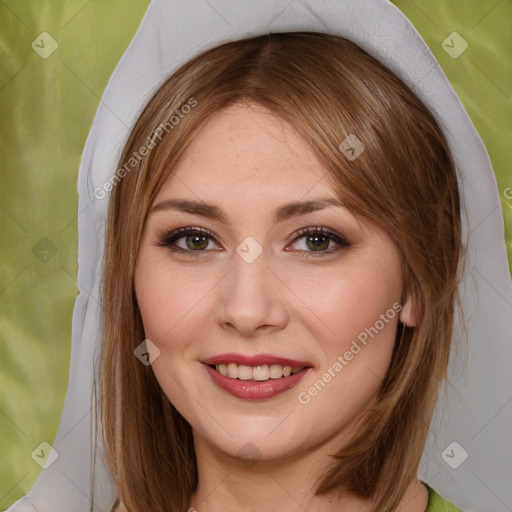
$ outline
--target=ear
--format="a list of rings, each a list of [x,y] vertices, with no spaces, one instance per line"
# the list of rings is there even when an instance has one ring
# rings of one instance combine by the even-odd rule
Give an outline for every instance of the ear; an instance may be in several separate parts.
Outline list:
[[[404,301],[400,315],[400,321],[404,323],[409,327],[415,327],[417,324],[417,315],[416,306],[414,298],[410,292],[406,297],[406,300]]]

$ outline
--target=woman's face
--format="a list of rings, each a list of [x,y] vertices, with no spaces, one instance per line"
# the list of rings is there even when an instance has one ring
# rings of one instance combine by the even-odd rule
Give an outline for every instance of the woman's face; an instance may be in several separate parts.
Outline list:
[[[135,271],[135,288],[146,336],[160,351],[151,366],[165,394],[193,428],[195,444],[227,455],[273,460],[329,445],[340,446],[351,436],[362,413],[372,405],[390,362],[399,319],[414,321],[401,310],[402,268],[399,250],[383,231],[364,223],[341,204],[325,177],[325,169],[291,127],[260,107],[234,106],[218,113],[204,126],[158,193],[146,223]]]

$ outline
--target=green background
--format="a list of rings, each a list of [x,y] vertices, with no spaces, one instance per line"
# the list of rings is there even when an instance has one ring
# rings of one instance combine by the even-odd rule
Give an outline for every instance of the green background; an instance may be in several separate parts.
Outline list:
[[[64,401],[69,367],[72,310],[77,291],[77,202],[76,183],[80,157],[100,99],[111,73],[134,35],[147,6],[149,0],[0,0],[0,46],[1,50],[0,97],[0,153],[1,171],[0,194],[0,390],[0,509],[5,509],[30,490],[41,469],[30,456],[42,441],[52,442],[56,434]],[[504,213],[509,262],[512,269],[512,187],[510,149],[512,127],[511,34],[512,4],[511,0],[428,0],[404,1],[396,0],[395,4],[407,15],[429,45],[454,87],[485,143],[495,170]],[[468,42],[468,49],[456,60],[446,53],[440,44],[455,30]],[[30,45],[46,31],[59,43],[57,50],[44,60]]]

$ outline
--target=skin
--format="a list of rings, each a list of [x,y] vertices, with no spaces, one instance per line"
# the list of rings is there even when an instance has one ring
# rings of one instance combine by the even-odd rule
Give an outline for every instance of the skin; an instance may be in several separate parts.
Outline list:
[[[309,389],[351,346],[352,341],[403,297],[401,255],[392,240],[379,228],[366,224],[343,206],[332,206],[275,223],[271,213],[284,203],[324,198],[339,199],[325,179],[322,164],[291,126],[257,105],[236,105],[217,113],[200,131],[158,194],[152,206],[176,198],[213,203],[225,212],[226,222],[172,209],[156,208],[146,222],[135,271],[135,288],[146,336],[161,350],[151,367],[168,398],[192,426],[200,481],[189,505],[200,511],[292,511],[304,506],[309,511],[343,510],[348,512],[369,510],[369,504],[345,493],[327,498],[314,496],[315,481],[333,453],[354,434],[365,410],[372,405],[389,365],[399,320],[414,326],[415,317],[408,299],[402,308],[307,405],[298,401],[298,394]],[[200,360],[227,352],[254,354],[263,352],[310,362],[313,367],[296,387],[268,400],[241,400],[215,386]],[[158,246],[159,237],[179,227],[207,228],[213,237],[200,238],[201,249],[196,249],[186,234],[173,243],[189,253],[172,252],[169,247]],[[423,512],[427,505],[427,490],[416,480],[412,481],[398,509],[403,512]],[[327,241],[319,251],[307,238],[296,240],[299,229],[320,227],[347,239],[349,246]],[[249,264],[235,250],[250,235],[263,251]],[[247,451],[253,462],[242,459]]]

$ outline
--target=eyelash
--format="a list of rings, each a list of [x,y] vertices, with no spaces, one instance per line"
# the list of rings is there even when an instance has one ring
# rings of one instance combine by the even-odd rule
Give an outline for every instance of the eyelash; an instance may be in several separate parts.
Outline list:
[[[186,249],[173,245],[176,241],[187,236],[194,235],[206,236],[216,242],[215,237],[212,232],[204,228],[186,227],[182,227],[169,232],[163,233],[157,236],[158,242],[154,244],[159,247],[165,247],[170,251],[189,255],[197,257],[208,250],[199,250],[197,251]],[[335,233],[329,231],[322,227],[308,227],[300,230],[296,235],[292,243],[294,243],[307,236],[320,235],[327,238],[332,241],[336,242],[339,246],[337,248],[319,251],[306,251],[300,250],[296,252],[302,253],[301,257],[322,257],[350,246],[351,244],[343,237]]]

